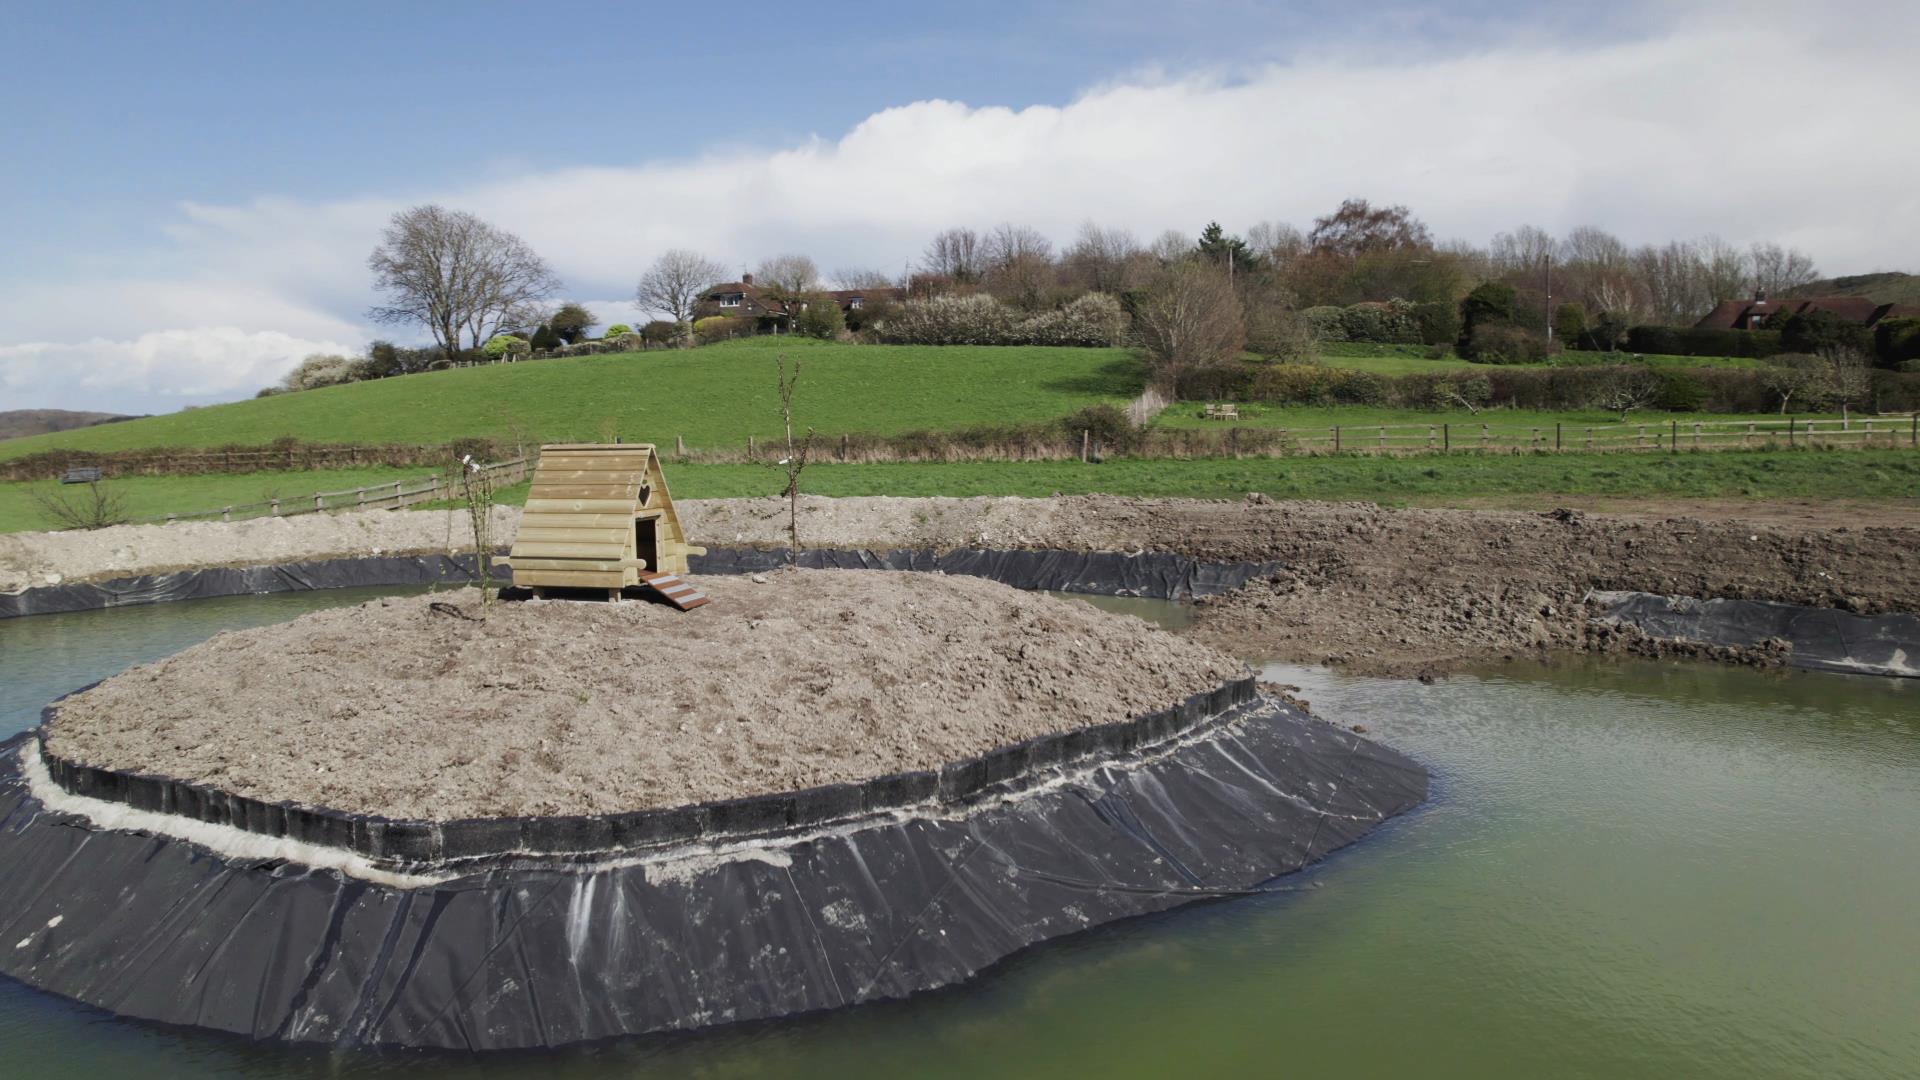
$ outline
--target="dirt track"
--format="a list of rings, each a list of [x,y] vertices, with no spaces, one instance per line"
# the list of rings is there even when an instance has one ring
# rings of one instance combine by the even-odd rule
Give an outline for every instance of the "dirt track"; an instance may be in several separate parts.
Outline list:
[[[1738,504],[1651,504],[1619,513],[1390,509],[1364,504],[1152,500],[1094,496],[1047,499],[807,498],[801,512],[802,542],[827,547],[966,547],[1173,551],[1207,559],[1286,562],[1288,570],[1204,605],[1191,633],[1244,656],[1343,663],[1364,670],[1412,674],[1544,648],[1654,649],[1651,643],[1591,631],[1581,599],[1591,589],[1628,589],[1699,596],[1769,599],[1871,612],[1920,609],[1920,508],[1884,506],[1865,528],[1806,525],[1807,509]],[[51,574],[71,579],[197,565],[445,548],[449,530],[445,514],[374,512],[241,525],[149,526],[93,533],[0,535],[0,589],[39,582]],[[769,546],[785,542],[785,505],[769,500],[684,501],[681,505],[695,543]]]

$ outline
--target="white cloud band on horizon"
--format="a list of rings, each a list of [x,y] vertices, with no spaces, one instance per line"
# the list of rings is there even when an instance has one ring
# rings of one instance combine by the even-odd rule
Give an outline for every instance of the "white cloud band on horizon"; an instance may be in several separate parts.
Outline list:
[[[1146,238],[1167,227],[1192,232],[1214,218],[1236,231],[1265,218],[1305,225],[1351,195],[1410,205],[1439,235],[1479,241],[1526,222],[1557,232],[1593,223],[1639,243],[1717,233],[1740,244],[1766,238],[1806,249],[1829,274],[1910,268],[1920,247],[1920,146],[1886,120],[1920,107],[1920,68],[1905,55],[1920,14],[1895,4],[1863,16],[1873,33],[1783,26],[1771,4],[1685,15],[1640,39],[1591,44],[1493,46],[1464,56],[1400,60],[1386,41],[1374,56],[1326,55],[1235,77],[1144,78],[1105,84],[1066,105],[1005,109],[930,100],[881,110],[837,139],[812,138],[784,150],[733,149],[632,167],[565,168],[482,182],[465,188],[313,202],[268,197],[232,206],[187,205],[168,232],[179,280],[57,282],[0,297],[0,358],[1,407],[90,407],[108,393],[158,404],[241,396],[273,380],[301,356],[274,349],[408,334],[364,322],[370,296],[364,260],[390,212],[426,200],[470,210],[521,235],[552,262],[575,296],[622,296],[659,250],[691,246],[736,267],[785,250],[808,251],[825,270],[865,265],[893,272],[949,224],[1029,223],[1063,243],[1084,219],[1133,229]],[[85,324],[108,342],[59,344],[64,328]],[[69,377],[18,375],[57,357]],[[605,321],[630,321],[630,309],[598,311]]]

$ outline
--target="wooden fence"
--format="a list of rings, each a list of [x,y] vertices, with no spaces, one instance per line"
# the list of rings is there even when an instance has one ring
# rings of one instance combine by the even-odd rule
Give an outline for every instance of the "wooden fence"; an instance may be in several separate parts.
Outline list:
[[[460,485],[457,477],[436,473],[422,478],[332,492],[316,492],[304,497],[231,505],[209,510],[169,514],[134,519],[134,523],[170,523],[178,521],[207,520],[231,521],[270,516],[280,517],[321,512],[368,509],[395,509],[458,498]],[[519,483],[529,475],[530,459],[524,458],[483,466],[492,476],[496,487]]]

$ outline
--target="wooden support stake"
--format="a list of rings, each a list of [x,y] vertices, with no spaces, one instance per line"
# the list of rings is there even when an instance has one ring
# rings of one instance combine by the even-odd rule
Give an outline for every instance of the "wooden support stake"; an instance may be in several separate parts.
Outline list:
[[[1443,449],[1450,451],[1450,423],[1443,424]]]
[[[1558,451],[1562,449],[1562,422],[1556,422],[1555,429],[1555,450]]]
[[[682,435],[676,434],[675,440],[676,450],[676,456],[680,458],[685,458],[685,452],[684,439]]]
[[[1677,453],[1677,441],[1678,431],[1677,420],[1672,420],[1671,425],[1669,444],[1669,449],[1670,453]]]
[[[1339,426],[1335,425],[1332,429],[1333,446],[1334,452],[1339,452],[1341,448],[1341,435]]]
[[[1082,444],[1080,454],[1080,459],[1083,464],[1088,462],[1090,446],[1090,429],[1083,429],[1083,433]]]

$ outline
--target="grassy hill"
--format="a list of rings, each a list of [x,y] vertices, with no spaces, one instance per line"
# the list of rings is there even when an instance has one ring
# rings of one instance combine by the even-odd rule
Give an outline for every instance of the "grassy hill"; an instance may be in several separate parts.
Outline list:
[[[545,441],[591,441],[615,433],[628,440],[670,444],[678,434],[692,447],[717,447],[775,434],[781,425],[774,364],[781,353],[803,366],[795,402],[796,422],[827,432],[885,433],[1052,419],[1100,401],[1121,403],[1138,393],[1142,379],[1138,363],[1123,349],[976,347],[849,346],[783,337],[746,339],[684,351],[659,351],[496,365],[413,375],[258,399],[0,443],[0,459],[60,448],[102,451],[138,448],[265,444],[282,437],[328,443],[439,443],[462,437],[487,436]]]
[[[0,440],[70,430],[130,419],[132,418],[121,414],[50,409],[0,411]]]
[[[1874,273],[1824,279],[1793,290],[1788,295],[1798,297],[1835,296],[1865,296],[1879,303],[1920,304],[1920,275],[1898,272],[1878,272]]]

